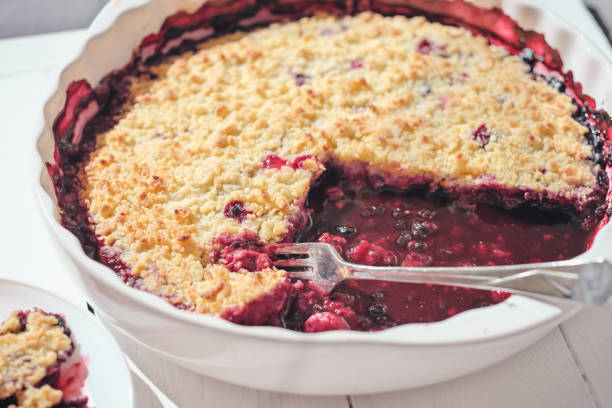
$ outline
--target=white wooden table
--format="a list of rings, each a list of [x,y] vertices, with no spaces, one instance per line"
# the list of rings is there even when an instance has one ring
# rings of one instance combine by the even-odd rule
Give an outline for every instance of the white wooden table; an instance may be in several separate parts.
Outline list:
[[[116,336],[124,351],[148,377],[179,407],[310,407],[333,408],[402,407],[476,408],[483,407],[612,407],[612,305],[606,308],[586,310],[555,330],[543,340],[508,360],[474,374],[452,381],[418,389],[364,396],[308,397],[266,392],[237,386],[200,376],[164,361],[125,338]],[[62,295],[84,309],[86,299],[67,276],[70,265],[58,249],[43,224],[32,190],[29,163],[36,136],[33,119],[40,114],[42,91],[49,86],[51,72],[61,65],[83,38],[84,30],[78,30],[38,36],[0,40],[0,136],[2,140],[0,151],[0,254],[3,260],[0,276],[35,284]],[[550,6],[570,20],[611,55],[612,50],[579,2],[574,0],[537,0]],[[136,407],[173,407],[167,399],[160,403],[144,381],[136,376]],[[407,369],[420,369],[407,363]]]

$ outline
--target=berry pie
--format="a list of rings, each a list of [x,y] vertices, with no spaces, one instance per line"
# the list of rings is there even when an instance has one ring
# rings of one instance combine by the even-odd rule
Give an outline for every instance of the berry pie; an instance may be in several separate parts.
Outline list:
[[[438,321],[468,309],[501,303],[509,294],[443,286],[359,281],[346,281],[327,297],[305,282],[288,279],[286,271],[273,267],[275,244],[300,241],[331,243],[350,262],[382,266],[472,266],[538,262],[570,258],[585,251],[595,232],[608,219],[608,118],[563,70],[558,54],[536,33],[523,31],[499,10],[484,10],[456,0],[444,18],[444,1],[412,1],[389,3],[374,1],[342,6],[335,2],[208,2],[192,15],[183,12],[168,18],[159,33],[146,37],[128,65],[108,75],[95,89],[85,81],[74,82],[68,89],[66,106],[54,122],[57,164],[49,164],[65,226],[78,236],[87,254],[112,268],[128,285],[156,294],[180,309],[219,316],[239,324],[280,326],[305,332],[337,329],[378,330],[405,323]],[[467,23],[456,16],[462,13],[513,27],[509,35]]]
[[[66,325],[63,317],[35,309],[31,311],[15,311],[0,326],[0,389],[0,408],[45,408],[49,407],[86,408],[88,399],[80,394],[87,374],[85,363],[81,360],[69,328]]]

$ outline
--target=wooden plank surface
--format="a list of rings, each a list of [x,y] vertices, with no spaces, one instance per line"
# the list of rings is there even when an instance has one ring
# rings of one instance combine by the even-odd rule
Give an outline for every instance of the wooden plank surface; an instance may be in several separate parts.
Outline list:
[[[612,407],[612,303],[603,308],[586,309],[561,326],[561,331],[569,347],[586,382],[593,393],[597,407]]]
[[[591,394],[559,330],[555,329],[552,333],[539,342],[513,357],[479,372],[451,381],[417,389],[390,393],[352,397],[353,408],[370,408],[383,407],[387,408],[404,407],[468,408],[483,407],[508,408],[527,407],[550,408],[573,407],[587,408],[596,407]]]

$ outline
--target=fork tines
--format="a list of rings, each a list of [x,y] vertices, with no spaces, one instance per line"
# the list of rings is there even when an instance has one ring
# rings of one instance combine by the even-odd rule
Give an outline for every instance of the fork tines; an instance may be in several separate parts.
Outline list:
[[[274,266],[282,268],[307,268],[313,266],[313,261],[310,256],[310,245],[305,243],[299,244],[281,245],[275,247],[274,251],[278,258],[272,262]]]

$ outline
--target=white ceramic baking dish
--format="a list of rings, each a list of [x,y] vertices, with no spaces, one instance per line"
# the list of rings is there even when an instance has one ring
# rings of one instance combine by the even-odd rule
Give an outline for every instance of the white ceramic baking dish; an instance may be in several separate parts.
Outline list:
[[[174,362],[203,374],[242,385],[283,392],[310,394],[353,394],[379,392],[424,385],[457,377],[495,363],[530,345],[581,308],[576,305],[552,305],[515,295],[499,305],[468,311],[438,323],[405,325],[374,333],[342,331],[306,334],[273,327],[251,327],[239,326],[218,318],[181,311],[156,296],[126,286],[111,270],[87,257],[76,238],[60,224],[55,193],[43,163],[53,161],[54,142],[51,127],[54,119],[64,105],[67,86],[71,81],[84,78],[94,85],[109,72],[126,64],[144,36],[157,31],[166,17],[180,10],[193,12],[202,4],[202,0],[117,0],[108,2],[88,31],[86,42],[53,82],[39,125],[41,129],[33,159],[35,188],[42,210],[57,241],[77,267],[74,276],[105,321],[117,326],[147,347]],[[503,10],[526,28],[545,33],[548,43],[560,50],[566,69],[571,69],[588,94],[595,98],[599,106],[612,111],[612,70],[610,62],[598,48],[559,17],[520,0],[502,0]],[[607,225],[598,234],[591,248],[583,257],[609,256],[612,243],[612,225]]]

